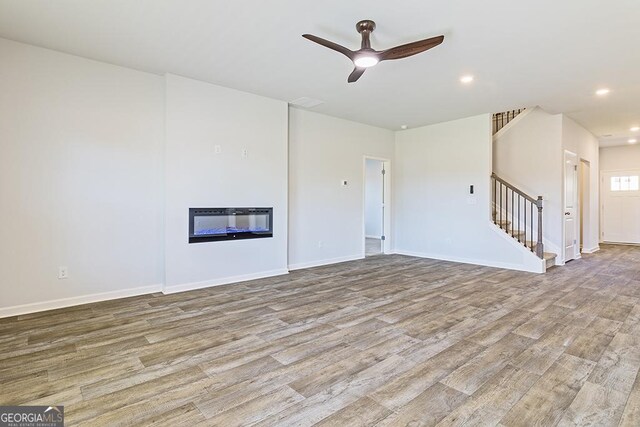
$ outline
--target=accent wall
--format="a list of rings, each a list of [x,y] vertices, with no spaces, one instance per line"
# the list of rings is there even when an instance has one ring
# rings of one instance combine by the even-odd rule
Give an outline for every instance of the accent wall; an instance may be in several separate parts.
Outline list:
[[[165,249],[165,292],[174,292],[287,273],[287,132],[288,126],[287,103],[194,80],[167,74],[166,86]],[[199,243],[188,244],[188,211],[189,207],[273,207],[273,238]]]

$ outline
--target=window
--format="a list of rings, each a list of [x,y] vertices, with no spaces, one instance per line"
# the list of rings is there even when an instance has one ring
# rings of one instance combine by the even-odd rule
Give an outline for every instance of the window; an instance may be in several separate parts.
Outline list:
[[[611,191],[636,191],[640,190],[640,183],[639,176],[621,176],[619,177],[611,177]]]

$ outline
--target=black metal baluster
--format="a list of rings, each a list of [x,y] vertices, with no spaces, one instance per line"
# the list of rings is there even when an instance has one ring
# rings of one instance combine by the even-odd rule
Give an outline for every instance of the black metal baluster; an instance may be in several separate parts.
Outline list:
[[[527,211],[526,207],[527,199],[524,199],[523,214],[524,212],[524,232],[525,230],[524,239],[524,243],[525,247],[527,246],[526,237],[527,218],[526,211]]]
[[[509,224],[506,223],[508,223],[509,213],[508,196],[509,188],[507,187],[505,187],[505,230],[507,233],[508,235],[509,231]]]
[[[518,196],[518,230],[522,230],[520,226],[521,226],[520,209],[521,201],[521,197],[519,193]],[[518,236],[518,242],[521,242],[520,235],[519,233]]]
[[[514,234],[515,225],[514,216],[515,207],[514,202],[514,192],[513,190],[511,191],[512,195],[512,201],[511,220],[511,233],[512,237],[515,237]]]
[[[502,214],[502,189],[503,185],[501,181],[500,186],[500,205],[499,203],[500,209],[500,221],[499,221],[501,229],[503,227]]]
[[[497,181],[494,176],[493,178],[492,176],[493,184],[493,210],[492,215],[494,224],[496,223],[497,209],[496,203],[497,203],[496,195]]]

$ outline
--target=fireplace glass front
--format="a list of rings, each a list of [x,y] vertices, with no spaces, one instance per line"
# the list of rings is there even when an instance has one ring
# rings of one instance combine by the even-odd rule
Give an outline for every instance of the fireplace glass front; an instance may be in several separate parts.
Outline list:
[[[272,237],[273,208],[189,208],[189,243],[205,242],[210,241],[244,239]]]

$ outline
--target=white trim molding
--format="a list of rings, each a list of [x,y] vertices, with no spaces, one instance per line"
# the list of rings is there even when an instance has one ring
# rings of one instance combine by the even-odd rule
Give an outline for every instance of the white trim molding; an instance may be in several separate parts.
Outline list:
[[[580,251],[583,253],[588,253],[586,254],[594,253],[600,250],[600,248],[601,247],[597,246],[593,248],[584,248]]]
[[[162,284],[158,284],[147,286],[120,290],[101,293],[78,296],[60,299],[33,303],[10,307],[0,308],[0,318],[15,316],[81,305],[99,302],[130,297],[154,293],[162,291]]]
[[[329,259],[322,260],[309,262],[305,263],[301,263],[289,265],[289,270],[297,270],[315,267],[346,262],[362,259],[365,257],[361,254],[357,254],[359,255],[354,255]]]
[[[396,250],[395,253],[401,255],[445,261],[468,264],[472,265],[490,267],[521,271],[535,273],[544,273],[544,271],[529,269],[524,264],[516,264],[497,262],[490,262],[483,260],[465,258],[461,257],[447,256],[436,254],[416,252],[410,251]]]
[[[166,286],[162,290],[163,294],[171,294],[217,286],[234,283],[283,275],[289,274],[289,270],[285,269],[274,270],[261,272],[243,275],[233,276],[210,280]]]

